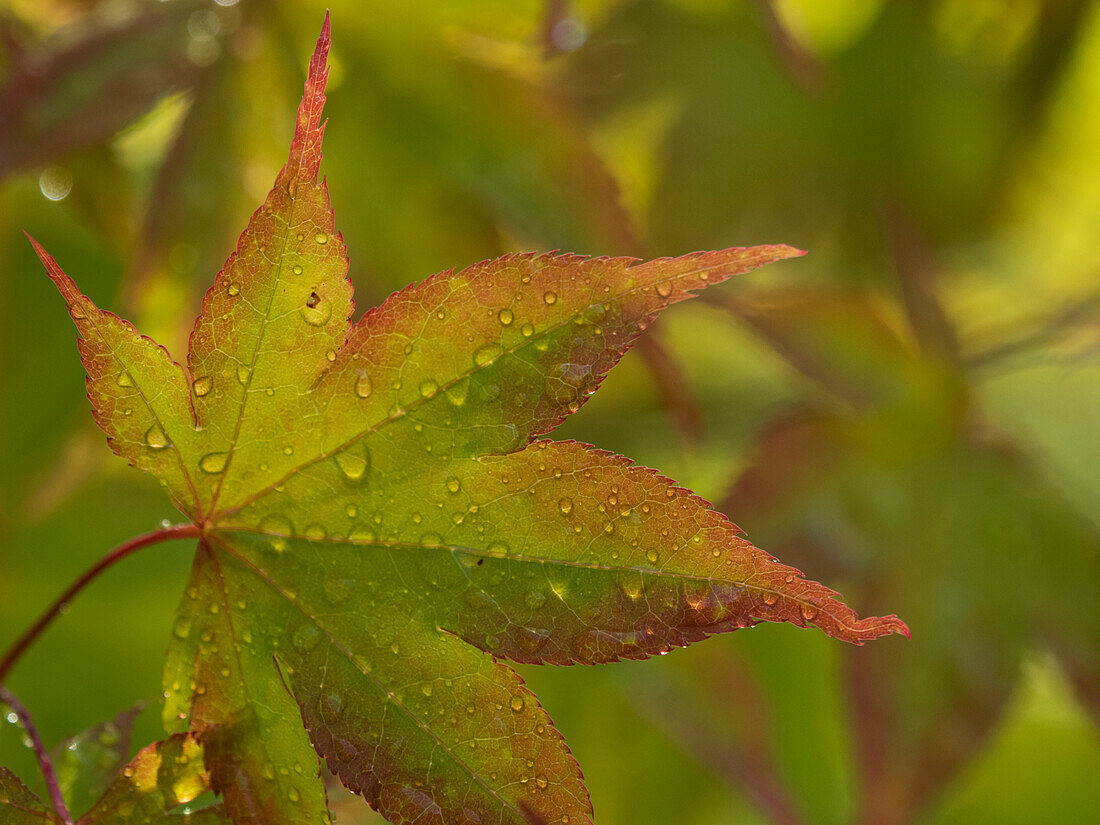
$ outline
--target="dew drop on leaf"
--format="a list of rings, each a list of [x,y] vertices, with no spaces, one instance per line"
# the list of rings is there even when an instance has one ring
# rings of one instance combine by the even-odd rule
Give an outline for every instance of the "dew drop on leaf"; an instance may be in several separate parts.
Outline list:
[[[227,288],[227,292],[230,297],[239,295],[241,288],[239,283],[234,282],[229,284]]]
[[[466,401],[471,381],[467,378],[447,387],[444,392],[449,402],[453,405],[457,407],[464,405]]]
[[[303,533],[304,536],[309,539],[316,540],[324,539],[328,533],[323,525],[316,523],[312,523],[304,528]]]
[[[191,623],[189,618],[180,615],[175,621],[173,625],[173,634],[180,639],[185,639],[189,637],[191,629]]]
[[[656,285],[656,291],[659,296],[663,298],[666,298],[670,296],[672,292],[672,284],[669,282],[661,282]]]
[[[123,371],[117,376],[116,381],[117,385],[121,387],[134,387],[134,382],[132,376],[128,371]]]
[[[562,514],[568,515],[573,510],[573,502],[571,498],[567,497],[562,497],[557,504]]]
[[[521,331],[524,337],[531,337],[534,332],[534,327],[531,323],[527,323],[522,326]]]
[[[299,265],[295,265],[292,269],[293,275],[301,275],[303,272],[303,268]]]
[[[514,319],[514,316],[511,310],[507,309],[501,309],[498,314],[498,321],[504,326],[508,326],[512,324]]]
[[[420,395],[424,398],[431,398],[438,390],[438,383],[429,377],[421,382],[419,389]]]
[[[654,564],[658,562],[659,557],[659,553],[656,549],[650,548],[646,553],[646,557],[650,563]]]
[[[197,378],[193,383],[193,390],[196,396],[203,397],[209,393],[212,387],[212,382],[210,378],[206,377]]]
[[[521,712],[524,707],[524,702],[522,697],[518,696],[513,696],[510,703],[512,709],[516,712]]]
[[[314,292],[307,298],[305,305],[300,308],[300,313],[306,323],[312,326],[323,326],[330,320],[332,311],[331,302],[323,299]]]
[[[335,462],[343,474],[349,481],[358,482],[363,479],[370,465],[369,452],[364,445],[356,444],[335,455]]]
[[[557,301],[558,295],[553,291],[546,291],[543,296],[544,301],[548,306],[553,304]]]
[[[164,432],[158,425],[155,424],[146,431],[145,438],[146,443],[151,449],[158,450],[164,449],[168,444],[168,440]]]
[[[546,603],[547,599],[546,595],[540,591],[534,590],[527,593],[525,600],[527,607],[533,610],[541,608]]]
[[[366,398],[371,395],[373,387],[371,380],[368,376],[362,375],[357,378],[355,386],[355,393],[360,398]]]
[[[200,459],[199,464],[201,470],[206,473],[211,474],[218,474],[224,471],[228,460],[228,452],[213,452],[205,455]]]
[[[450,494],[457,494],[461,489],[461,482],[456,478],[447,479],[446,488]]]
[[[327,234],[318,232],[314,237],[315,243],[322,245],[327,244],[329,237]]]
[[[243,364],[238,366],[236,372],[237,378],[240,384],[245,385],[247,384],[250,372],[248,368]]]
[[[490,363],[500,355],[501,349],[498,345],[492,344],[487,344],[475,350],[473,354],[473,358],[475,366],[483,366]]]
[[[268,534],[268,540],[272,548],[278,553],[282,553],[288,545],[288,536],[294,535],[294,527],[289,518],[280,514],[270,514],[260,521],[258,528],[261,532]]]

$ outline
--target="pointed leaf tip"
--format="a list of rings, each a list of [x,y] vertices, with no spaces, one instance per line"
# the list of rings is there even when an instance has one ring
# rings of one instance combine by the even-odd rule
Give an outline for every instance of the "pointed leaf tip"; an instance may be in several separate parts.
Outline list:
[[[321,147],[324,131],[321,116],[325,101],[325,91],[328,75],[327,60],[331,43],[329,14],[327,12],[310,61],[302,100],[300,104],[288,162],[280,174],[279,183],[287,186],[289,179],[316,184],[321,158]]]
[[[48,275],[58,289],[66,303],[70,306],[83,297],[73,280],[67,276],[53,257],[29,233],[23,232],[31,244],[36,254],[43,265]]]

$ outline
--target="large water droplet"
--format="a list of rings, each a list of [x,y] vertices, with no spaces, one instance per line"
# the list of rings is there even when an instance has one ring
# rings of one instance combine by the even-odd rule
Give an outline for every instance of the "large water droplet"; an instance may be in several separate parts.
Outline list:
[[[292,640],[293,645],[299,652],[307,652],[313,649],[316,645],[320,638],[321,634],[316,625],[307,622],[299,627],[293,635]]]
[[[312,326],[322,326],[330,320],[332,311],[332,307],[330,302],[322,298],[314,291],[307,299],[305,304],[300,309],[300,314],[307,323]]]
[[[438,390],[438,383],[434,380],[430,378],[426,378],[420,384],[419,389],[420,395],[424,398],[431,398]]]
[[[157,450],[164,449],[169,443],[167,438],[164,432],[158,425],[154,424],[147,431],[145,435],[146,444],[152,449]]]
[[[314,241],[318,244],[323,245],[328,243],[329,237],[327,234],[318,232],[314,237]]]
[[[507,326],[513,324],[514,316],[511,310],[507,309],[501,309],[498,314],[498,319],[502,325]]]
[[[184,616],[179,616],[175,621],[173,625],[173,634],[180,639],[186,639],[190,635],[191,627],[191,623],[190,619]]]
[[[553,304],[557,301],[558,295],[553,291],[546,291],[543,296],[544,301],[548,306]]]
[[[646,553],[646,557],[650,563],[655,564],[657,563],[659,558],[659,554],[656,549],[650,548]]]
[[[202,377],[197,379],[193,383],[193,390],[196,396],[201,397],[205,396],[212,390],[212,380],[208,377]]]
[[[199,460],[199,466],[202,471],[209,474],[218,474],[224,471],[228,460],[229,452],[213,452],[205,455]]]
[[[546,603],[547,599],[546,595],[540,591],[535,590],[527,593],[525,599],[525,603],[527,607],[533,610],[541,608]]]
[[[327,534],[326,528],[322,525],[318,523],[312,523],[304,528],[303,534],[307,539],[318,540],[324,539]]]
[[[488,344],[477,348],[473,354],[473,359],[476,366],[483,366],[490,363],[501,354],[501,348],[495,344]]]
[[[370,466],[370,453],[366,446],[360,443],[351,446],[335,456],[335,462],[340,470],[349,481],[358,482],[364,478]]]
[[[447,387],[444,392],[449,402],[455,406],[461,406],[465,404],[471,383],[469,378],[465,378]]]
[[[663,298],[666,298],[670,296],[672,291],[672,284],[669,282],[661,282],[656,285],[656,291],[659,296]]]
[[[527,323],[522,326],[521,331],[524,337],[531,337],[535,330],[533,324]]]
[[[121,387],[134,387],[134,382],[132,376],[128,371],[123,371],[116,377],[116,384]]]
[[[366,375],[362,375],[357,378],[355,386],[355,393],[360,398],[366,398],[370,396],[372,392],[373,386],[370,378]]]
[[[270,514],[260,521],[257,528],[262,532],[268,534],[268,540],[272,548],[278,553],[282,553],[288,545],[288,536],[294,535],[294,527],[289,518],[280,514]]]

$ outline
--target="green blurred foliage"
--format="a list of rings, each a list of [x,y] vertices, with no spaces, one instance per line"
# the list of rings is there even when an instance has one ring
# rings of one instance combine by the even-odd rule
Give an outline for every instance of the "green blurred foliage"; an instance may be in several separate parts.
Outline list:
[[[71,579],[118,542],[176,516],[156,488],[111,456],[90,419],[71,325],[20,231],[35,234],[93,297],[181,353],[201,296],[282,162],[309,50],[326,6],[332,6],[334,41],[325,165],[361,308],[432,272],[523,248],[657,256],[725,246],[788,241],[812,254],[722,286],[713,297],[671,312],[560,433],[630,455],[716,501],[757,543],[842,592],[862,614],[897,612],[913,627],[913,640],[886,639],[857,650],[790,627],[766,626],[711,640],[653,663],[522,670],[583,764],[601,823],[995,823],[1100,819],[1100,360],[1100,5],[1082,0],[521,0],[266,2],[262,0],[7,0],[0,7],[0,646],[6,646]],[[10,680],[50,745],[159,695],[163,650],[191,548],[180,542],[138,554],[94,584],[30,652]],[[0,721],[0,761],[41,792],[34,762],[15,726]],[[342,822],[376,822],[364,805],[333,790],[332,803]],[[136,722],[134,746],[160,738],[154,713]]]

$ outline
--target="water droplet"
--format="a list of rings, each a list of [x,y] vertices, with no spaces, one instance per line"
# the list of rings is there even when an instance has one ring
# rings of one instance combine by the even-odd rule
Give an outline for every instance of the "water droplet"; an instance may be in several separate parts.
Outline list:
[[[536,778],[536,783],[540,789],[545,789],[548,785],[548,779],[544,776],[541,775]]]
[[[646,557],[650,563],[656,564],[659,558],[659,554],[657,550],[651,547],[646,553]]]
[[[327,532],[324,526],[318,523],[312,523],[304,528],[303,533],[304,536],[309,539],[316,540],[325,539]]]
[[[528,592],[525,598],[525,603],[527,607],[533,610],[539,609],[546,603],[547,599],[546,595],[540,591],[535,590]]]
[[[85,319],[87,316],[83,308],[79,305],[74,304],[70,308],[71,317],[76,320]]]
[[[329,237],[327,234],[318,232],[314,237],[315,243],[322,245],[327,244]]]
[[[446,488],[450,494],[457,494],[461,489],[461,482],[456,478],[451,478],[446,481]]]
[[[353,445],[335,456],[335,462],[340,470],[349,481],[358,482],[363,479],[370,465],[370,454],[368,449],[360,443]]]
[[[534,326],[529,323],[522,325],[521,332],[524,337],[531,337],[534,332]]]
[[[659,296],[663,298],[666,298],[670,296],[672,291],[672,284],[668,282],[661,282],[656,285],[656,291]]]
[[[467,378],[461,380],[456,383],[449,386],[444,391],[448,401],[455,406],[462,406],[466,401],[471,381]]]
[[[611,534],[615,529],[614,522],[608,522],[603,529],[606,534]]]
[[[524,708],[524,699],[520,696],[513,696],[510,703],[512,709],[516,712],[521,712]]]
[[[210,378],[206,377],[197,378],[193,383],[193,390],[196,396],[201,397],[206,396],[210,391],[212,387],[212,382]]]
[[[543,300],[547,305],[551,305],[556,302],[558,297],[556,293],[552,291],[546,291],[543,296]]]
[[[806,621],[811,621],[817,616],[817,609],[808,604],[804,604],[800,606],[800,611],[803,617]]]
[[[430,682],[426,682],[421,685],[421,691],[424,696],[429,697],[433,694],[433,687]]]
[[[764,603],[770,606],[775,604],[778,600],[778,596],[775,592],[766,591],[763,595],[763,599]]]
[[[305,623],[296,630],[292,638],[292,642],[295,649],[301,652],[307,652],[315,647],[320,638],[321,634],[318,628],[313,623]]]
[[[343,709],[342,697],[334,693],[326,696],[320,704],[320,708],[322,719],[328,724],[333,724],[339,721],[342,715]]]
[[[236,372],[237,378],[240,384],[246,385],[248,381],[250,372],[249,368],[242,364],[238,366]]]
[[[501,354],[501,348],[495,344],[487,344],[475,350],[473,354],[473,359],[476,366],[483,366],[492,362]]]
[[[292,269],[293,275],[301,275],[304,270],[300,265],[295,265]]]
[[[293,445],[287,445],[283,447],[283,453],[288,456],[292,455],[294,451]]]
[[[121,387],[134,387],[134,382],[132,376],[128,371],[123,371],[116,377],[116,384]]]
[[[420,393],[423,398],[429,398],[435,394],[438,390],[438,386],[437,382],[430,378],[427,378],[422,381],[419,388]]]
[[[277,553],[282,553],[288,545],[288,537],[294,534],[294,526],[288,518],[279,514],[271,514],[260,521],[257,528],[262,532],[268,534],[268,539],[271,546]]]
[[[191,623],[190,619],[184,616],[179,616],[175,621],[173,627],[173,634],[180,639],[186,639],[190,635],[191,627]]]
[[[366,398],[370,396],[372,392],[373,386],[370,378],[365,375],[361,375],[356,379],[355,392],[359,398]]]
[[[507,326],[512,325],[514,318],[514,316],[511,310],[507,309],[501,309],[498,314],[498,319],[502,325]]]
[[[571,498],[567,497],[562,497],[557,504],[562,514],[568,515],[573,510],[573,502]]]
[[[297,803],[300,799],[300,794],[296,787],[290,786],[287,790],[287,796],[289,800],[293,803]]]
[[[487,548],[487,553],[498,555],[507,555],[510,551],[509,545],[502,541],[494,541],[489,544]]]
[[[158,425],[154,424],[147,431],[145,435],[146,444],[152,449],[157,450],[164,449],[169,443],[167,438],[164,432]]]
[[[318,327],[324,325],[330,320],[332,311],[331,302],[323,299],[315,292],[312,292],[306,301],[305,305],[300,308],[300,313],[303,318],[309,325]]]
[[[229,456],[228,452],[213,452],[207,454],[200,459],[199,466],[202,471],[209,474],[218,474],[224,471]]]
[[[345,511],[346,515],[350,518],[355,518],[358,512],[358,509],[356,505],[352,503],[350,503],[346,506]]]
[[[520,649],[529,654],[535,654],[547,644],[550,635],[550,631],[544,629],[523,627],[518,630],[515,636],[516,642]]]
[[[333,349],[329,349],[326,353],[326,357],[329,362],[335,362],[337,353]]]

